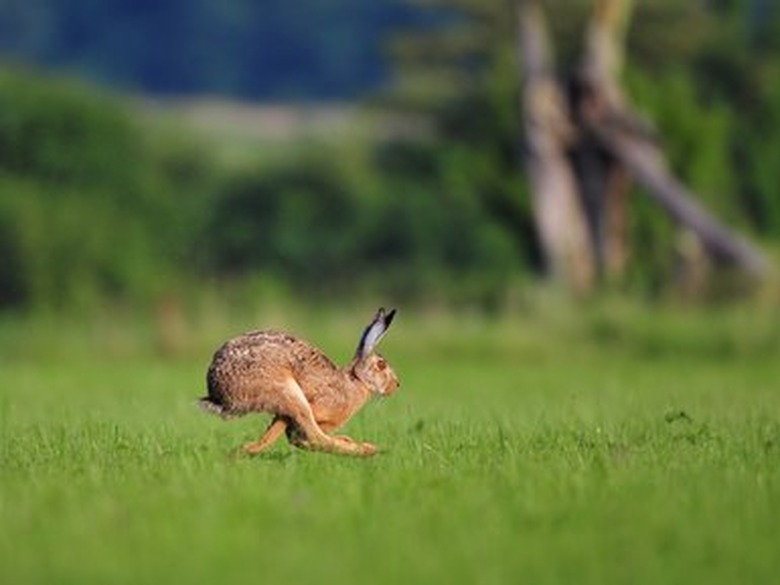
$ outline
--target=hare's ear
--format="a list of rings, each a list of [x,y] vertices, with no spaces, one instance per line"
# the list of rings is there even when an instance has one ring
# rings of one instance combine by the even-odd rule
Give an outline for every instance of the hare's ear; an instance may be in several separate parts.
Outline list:
[[[356,358],[363,358],[369,355],[374,349],[386,332],[392,321],[396,312],[394,309],[386,313],[384,308],[380,308],[377,312],[372,322],[365,330],[361,338],[356,351]]]

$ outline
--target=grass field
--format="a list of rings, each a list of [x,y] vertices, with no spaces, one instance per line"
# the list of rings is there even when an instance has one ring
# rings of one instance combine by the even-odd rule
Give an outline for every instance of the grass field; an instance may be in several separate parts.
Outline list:
[[[268,418],[259,415],[228,423],[202,413],[194,405],[212,349],[232,327],[200,335],[201,342],[167,359],[119,342],[69,343],[65,333],[56,348],[39,341],[45,334],[5,322],[0,329],[0,577],[2,583],[398,583],[770,583],[780,577],[780,367],[777,324],[762,318],[743,323],[739,317],[592,319],[578,328],[520,317],[498,322],[400,316],[382,349],[403,379],[396,396],[369,404],[346,428],[349,435],[384,446],[383,454],[364,460],[295,451],[282,441],[268,454],[253,458],[227,456],[232,448],[260,433]],[[294,326],[341,360],[352,348],[363,321],[318,322],[301,317]]]

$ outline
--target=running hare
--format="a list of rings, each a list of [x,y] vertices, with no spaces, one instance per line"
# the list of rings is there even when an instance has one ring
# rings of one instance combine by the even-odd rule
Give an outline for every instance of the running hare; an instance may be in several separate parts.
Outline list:
[[[373,394],[390,395],[399,385],[398,378],[385,359],[373,351],[393,320],[395,309],[388,312],[380,308],[360,339],[354,358],[343,367],[338,367],[321,351],[305,341],[283,332],[270,330],[250,332],[227,341],[215,354],[207,373],[208,396],[199,400],[203,407],[226,418],[254,412],[265,412],[275,415],[260,440],[243,445],[244,451],[254,454],[269,448],[285,430],[290,443],[305,449],[355,455],[372,455],[377,448],[371,443],[359,443],[346,436],[331,436],[333,432],[347,422]]]

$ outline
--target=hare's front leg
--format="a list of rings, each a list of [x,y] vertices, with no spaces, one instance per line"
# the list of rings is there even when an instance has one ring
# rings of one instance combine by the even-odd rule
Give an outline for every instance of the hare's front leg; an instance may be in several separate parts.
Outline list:
[[[349,445],[349,449],[356,454],[363,456],[368,456],[376,454],[378,449],[374,444],[367,442],[360,443],[347,436],[340,435],[338,436],[332,436],[333,439],[340,442],[345,445]]]
[[[272,420],[262,437],[256,441],[244,444],[242,448],[247,454],[257,454],[271,447],[276,440],[284,433],[288,425],[288,421],[285,417],[275,416]]]
[[[341,442],[345,445],[349,445],[349,449],[355,450],[359,455],[368,456],[375,454],[378,450],[375,444],[365,442],[360,443],[348,436],[342,435],[334,435],[332,434],[339,426],[326,421],[318,422],[320,428],[334,440]]]
[[[311,406],[306,399],[303,391],[294,379],[289,379],[285,389],[285,396],[288,400],[286,415],[290,418],[295,426],[288,434],[295,445],[303,448],[343,454],[358,455],[372,455],[376,450],[373,446],[365,446],[357,443],[351,439],[344,437],[330,437],[316,422]]]

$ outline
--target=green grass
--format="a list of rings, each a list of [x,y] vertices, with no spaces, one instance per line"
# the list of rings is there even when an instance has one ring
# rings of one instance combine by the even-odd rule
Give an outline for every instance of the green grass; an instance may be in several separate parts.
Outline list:
[[[678,318],[612,320],[601,317],[573,330],[527,318],[492,324],[475,319],[464,322],[401,315],[383,349],[403,380],[394,397],[369,404],[345,430],[353,437],[378,443],[386,452],[367,460],[299,452],[281,442],[268,454],[254,458],[228,457],[230,450],[260,433],[268,418],[259,415],[227,423],[198,411],[193,400],[203,392],[203,374],[216,340],[210,337],[171,360],[136,351],[88,353],[82,345],[45,354],[13,345],[12,339],[33,339],[5,322],[0,341],[7,357],[0,362],[0,578],[3,583],[373,583],[768,583],[780,575],[780,362],[772,331],[754,339],[736,321],[733,329],[703,318],[683,328]],[[352,348],[354,323],[301,321],[295,326],[341,359]]]

